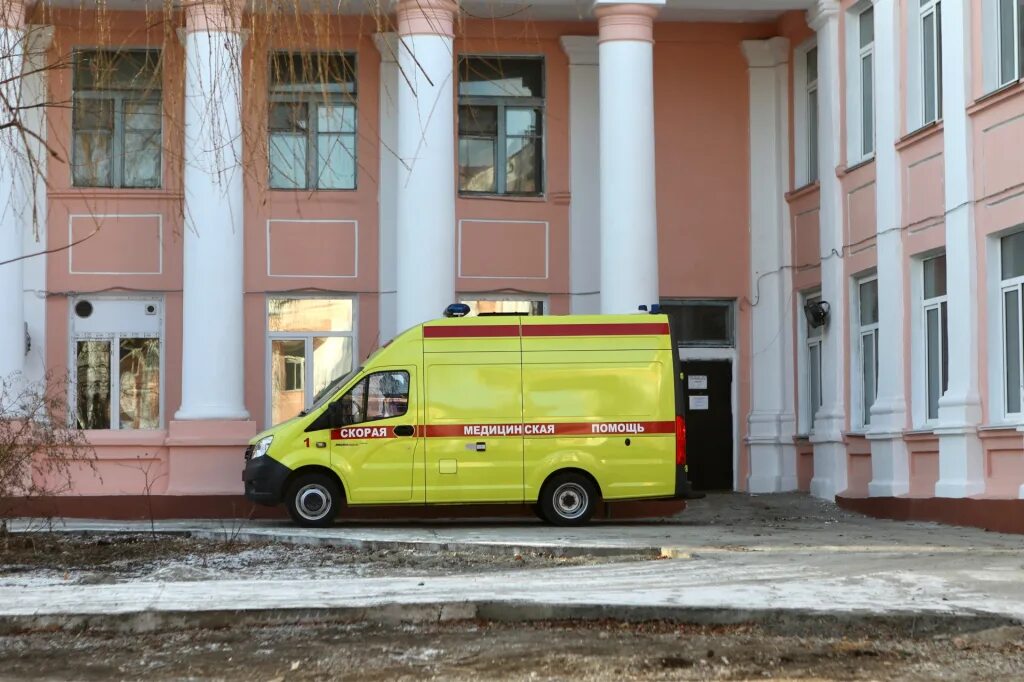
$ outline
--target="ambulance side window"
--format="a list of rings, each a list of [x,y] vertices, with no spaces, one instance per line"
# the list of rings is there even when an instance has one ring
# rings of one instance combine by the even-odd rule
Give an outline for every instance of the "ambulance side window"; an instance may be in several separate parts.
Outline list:
[[[345,426],[403,416],[407,413],[410,384],[408,372],[402,371],[377,372],[367,376],[338,400],[333,407],[336,422],[335,427]]]

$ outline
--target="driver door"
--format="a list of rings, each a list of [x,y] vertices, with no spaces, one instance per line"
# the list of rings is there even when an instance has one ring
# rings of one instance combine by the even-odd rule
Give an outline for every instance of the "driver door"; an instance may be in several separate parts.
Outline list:
[[[416,427],[418,410],[415,367],[396,367],[369,373],[330,406],[332,412],[330,437],[332,464],[344,474],[347,499],[352,503],[361,504],[410,502],[413,497],[413,479],[416,459],[422,448],[421,435]]]

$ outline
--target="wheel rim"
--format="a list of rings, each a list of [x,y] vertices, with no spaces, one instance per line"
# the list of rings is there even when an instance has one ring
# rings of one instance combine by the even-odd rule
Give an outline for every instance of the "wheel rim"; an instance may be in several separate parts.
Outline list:
[[[577,519],[585,514],[589,506],[589,496],[585,488],[576,482],[562,483],[553,493],[554,510],[560,517],[570,520]]]
[[[300,489],[296,495],[296,509],[300,516],[309,521],[318,521],[327,516],[331,507],[331,496],[327,489],[321,484],[308,484]]]

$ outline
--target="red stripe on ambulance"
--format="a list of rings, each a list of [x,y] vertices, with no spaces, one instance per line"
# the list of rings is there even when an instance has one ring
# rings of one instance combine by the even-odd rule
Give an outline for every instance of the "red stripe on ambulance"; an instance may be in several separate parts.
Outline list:
[[[675,423],[670,421],[661,422],[535,423],[435,425],[416,427],[417,437],[442,438],[524,437],[550,436],[592,436],[658,434],[671,434],[675,432]],[[388,439],[397,437],[392,426],[357,426],[331,430],[331,440],[355,440]]]
[[[625,323],[623,324],[540,324],[524,325],[522,329],[522,335],[526,337],[578,336],[621,336],[652,335],[669,335],[669,326],[665,323]]]
[[[490,325],[486,326],[423,326],[423,338],[483,338],[506,337],[518,337],[520,334],[518,325]]]
[[[669,335],[669,325],[665,323],[623,323],[619,324],[526,324],[521,328],[517,325],[449,326],[423,326],[423,334],[425,338],[491,338],[526,337],[618,336]]]

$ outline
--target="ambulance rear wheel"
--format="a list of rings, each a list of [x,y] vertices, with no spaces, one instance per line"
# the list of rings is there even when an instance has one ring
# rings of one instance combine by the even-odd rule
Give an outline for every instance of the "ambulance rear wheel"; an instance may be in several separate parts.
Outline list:
[[[539,504],[543,518],[553,525],[566,526],[584,525],[592,516],[598,502],[598,492],[593,482],[585,476],[572,472],[554,475],[545,485],[541,493]]]
[[[337,483],[328,476],[318,473],[312,473],[297,477],[291,484],[287,493],[286,502],[291,517],[298,525],[306,527],[326,527],[332,524],[342,503],[342,493]]]

